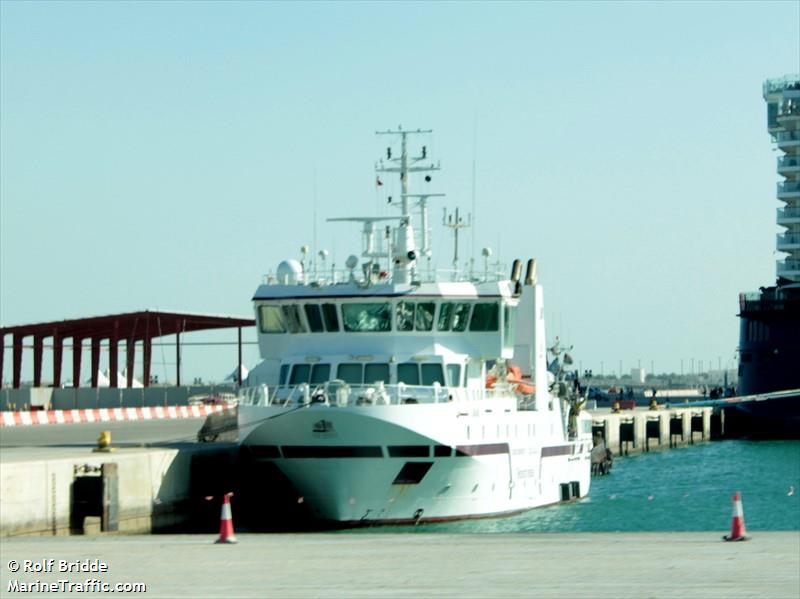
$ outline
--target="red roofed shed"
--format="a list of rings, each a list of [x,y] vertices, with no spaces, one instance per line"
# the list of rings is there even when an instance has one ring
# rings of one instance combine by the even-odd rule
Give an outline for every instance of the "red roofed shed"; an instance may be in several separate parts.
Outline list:
[[[53,387],[61,387],[61,369],[64,339],[72,339],[73,355],[73,386],[79,388],[82,344],[85,339],[91,339],[92,387],[97,387],[101,340],[108,340],[109,352],[110,387],[118,387],[118,344],[124,341],[126,346],[127,387],[132,385],[135,356],[135,344],[141,340],[143,347],[143,385],[149,386],[152,346],[152,339],[167,335],[176,335],[177,385],[180,385],[180,333],[225,328],[238,328],[239,384],[241,384],[242,347],[241,328],[255,325],[254,319],[223,316],[145,310],[129,313],[6,327],[0,328],[0,374],[2,372],[6,334],[13,335],[13,388],[20,388],[21,381],[23,338],[33,336],[34,386],[41,386],[42,359],[45,339],[52,338],[53,358]]]

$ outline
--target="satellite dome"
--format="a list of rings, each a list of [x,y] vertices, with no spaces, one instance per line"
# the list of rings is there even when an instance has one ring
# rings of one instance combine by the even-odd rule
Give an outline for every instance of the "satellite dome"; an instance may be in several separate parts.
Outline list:
[[[279,284],[295,284],[302,283],[303,279],[303,266],[296,260],[289,259],[281,262],[277,268],[277,279]]]

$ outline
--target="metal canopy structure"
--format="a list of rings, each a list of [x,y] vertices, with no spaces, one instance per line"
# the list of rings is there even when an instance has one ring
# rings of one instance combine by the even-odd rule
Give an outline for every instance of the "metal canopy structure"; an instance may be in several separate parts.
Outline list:
[[[97,388],[101,341],[108,341],[110,386],[118,388],[118,347],[121,342],[125,342],[127,386],[133,385],[136,342],[141,342],[143,355],[143,385],[149,386],[152,348],[152,340],[161,336],[176,335],[176,355],[177,385],[180,386],[180,334],[194,331],[227,328],[238,328],[238,342],[239,384],[241,384],[242,348],[241,328],[255,325],[254,319],[225,316],[143,310],[136,312],[6,327],[0,328],[0,373],[2,373],[6,335],[13,335],[13,388],[19,388],[21,383],[23,340],[27,337],[33,337],[33,356],[34,386],[41,386],[42,362],[45,339],[52,338],[53,362],[53,387],[60,387],[63,349],[65,340],[71,338],[73,358],[73,387],[80,387],[81,353],[84,340],[91,340],[91,386]]]

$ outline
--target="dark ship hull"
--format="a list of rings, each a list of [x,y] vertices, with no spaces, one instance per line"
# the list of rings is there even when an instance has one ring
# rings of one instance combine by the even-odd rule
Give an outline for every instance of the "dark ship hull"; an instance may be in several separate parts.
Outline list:
[[[738,396],[747,396],[796,389],[800,389],[800,289],[772,287],[763,289],[758,294],[740,294],[740,328],[738,386]],[[742,428],[743,433],[755,436],[789,438],[800,438],[800,393],[787,397],[737,404],[737,428]]]

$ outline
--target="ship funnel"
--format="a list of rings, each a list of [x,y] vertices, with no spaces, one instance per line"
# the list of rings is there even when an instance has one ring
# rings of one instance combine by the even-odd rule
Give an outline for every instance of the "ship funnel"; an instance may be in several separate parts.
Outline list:
[[[536,284],[537,274],[537,267],[536,260],[531,258],[527,263],[526,273],[524,283],[527,286],[531,286]]]
[[[510,279],[511,281],[516,283],[520,280],[521,274],[521,269],[522,265],[521,260],[517,259],[513,261]]]

